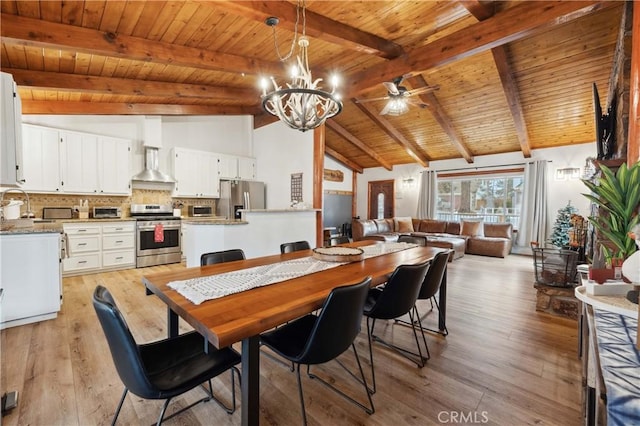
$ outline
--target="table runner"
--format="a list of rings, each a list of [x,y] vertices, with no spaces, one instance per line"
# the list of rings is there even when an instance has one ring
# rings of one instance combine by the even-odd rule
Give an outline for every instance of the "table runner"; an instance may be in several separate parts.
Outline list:
[[[349,262],[329,262],[316,259],[312,257],[306,257],[231,272],[179,281],[174,281],[167,284],[171,288],[175,290],[194,304],[198,305],[205,301],[222,297],[236,293],[318,272],[343,265]],[[364,253],[364,259],[416,247],[416,244],[400,242],[381,243],[360,247]]]

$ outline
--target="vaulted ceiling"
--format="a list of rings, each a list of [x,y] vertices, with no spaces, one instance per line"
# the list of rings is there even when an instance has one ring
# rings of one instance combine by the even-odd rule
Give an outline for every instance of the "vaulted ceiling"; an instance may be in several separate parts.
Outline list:
[[[535,149],[595,141],[591,87],[595,81],[601,94],[607,93],[623,6],[622,2],[527,1],[501,2],[471,1],[306,1],[306,32],[310,39],[309,58],[314,78],[339,73],[344,107],[340,114],[326,123],[326,153],[355,170],[416,162],[426,166],[429,161],[456,158],[472,163],[477,156],[518,151],[526,158]],[[274,121],[261,108],[259,79],[270,75],[285,83],[288,65],[279,61],[274,45],[273,30],[263,22],[272,15],[281,21],[275,28],[280,52],[289,52],[296,22],[296,2],[278,1],[1,1],[2,71],[11,73],[18,84],[25,114],[253,115],[256,128]],[[404,75],[407,89],[438,85],[438,90],[416,96],[408,112],[399,116],[379,115],[386,101],[355,102],[387,95],[382,83]]]

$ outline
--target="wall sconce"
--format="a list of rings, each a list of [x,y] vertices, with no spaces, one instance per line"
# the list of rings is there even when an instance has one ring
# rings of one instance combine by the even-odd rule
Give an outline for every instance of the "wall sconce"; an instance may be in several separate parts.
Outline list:
[[[557,180],[566,180],[570,179],[571,180],[580,178],[580,173],[581,169],[576,167],[577,168],[560,168],[556,169],[555,178]]]
[[[416,185],[416,181],[413,177],[409,177],[407,178],[403,178],[402,180],[402,184],[403,188],[414,188]]]

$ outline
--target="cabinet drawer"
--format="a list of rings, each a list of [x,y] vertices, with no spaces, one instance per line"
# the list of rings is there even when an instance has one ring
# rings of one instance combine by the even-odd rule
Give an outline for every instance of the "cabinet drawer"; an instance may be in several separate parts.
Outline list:
[[[96,269],[100,267],[100,256],[97,252],[92,254],[88,254],[70,257],[63,260],[63,271],[66,272],[89,269]]]
[[[104,268],[113,266],[122,265],[135,265],[135,250],[122,250],[124,251],[104,252],[103,255],[103,260],[102,265]]]
[[[103,235],[102,240],[102,249],[104,250],[124,248],[134,248],[135,243],[135,239],[133,234],[121,234],[123,235],[116,234],[111,235]]]
[[[80,235],[99,235],[101,232],[101,225],[92,225],[86,224],[88,225],[63,225],[64,232],[69,236]]]
[[[102,225],[102,231],[104,234],[121,233],[133,233],[135,229],[135,222],[124,222],[122,223],[111,223]]]
[[[76,253],[83,253],[95,251],[100,251],[100,236],[88,236],[86,237],[69,237],[69,246],[70,256],[75,256]]]

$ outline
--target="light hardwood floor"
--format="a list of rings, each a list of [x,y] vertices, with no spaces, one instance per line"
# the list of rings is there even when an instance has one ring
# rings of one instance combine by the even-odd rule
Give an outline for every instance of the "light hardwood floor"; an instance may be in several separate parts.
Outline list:
[[[422,369],[378,345],[374,347],[378,392],[373,396],[377,411],[371,417],[314,381],[304,380],[309,424],[328,425],[418,425],[471,423],[494,425],[578,425],[580,421],[580,364],[577,357],[577,322],[536,312],[531,257],[511,255],[506,260],[468,255],[450,264],[447,323],[450,333],[446,338],[433,334],[427,335],[432,357]],[[153,296],[145,296],[140,277],[144,274],[184,267],[180,264],[64,278],[64,303],[58,319],[2,330],[2,391],[19,390],[19,406],[2,419],[3,425],[82,425],[109,424],[122,390],[122,385],[115,371],[107,345],[91,304],[91,296],[96,284],[103,284],[112,291],[138,342],[155,340],[166,336],[166,306]],[[296,425],[301,423],[295,375],[268,357],[261,356],[261,425]],[[240,424],[240,410],[230,417],[212,402],[201,404],[171,420],[166,424],[203,425]],[[128,394],[118,424],[154,424],[162,402],[144,400]],[[402,345],[412,345],[410,329],[401,326],[381,323],[375,328],[386,337]],[[360,387],[354,385],[334,362],[315,370],[336,377],[337,385],[346,385],[354,396],[364,398]],[[169,412],[201,397],[201,390],[194,390],[174,401]],[[220,395],[228,400],[230,393],[229,374],[213,381]],[[356,343],[361,357],[368,359],[365,326]],[[353,354],[349,351],[341,357],[352,366]],[[436,315],[429,315],[429,325],[436,325]]]

